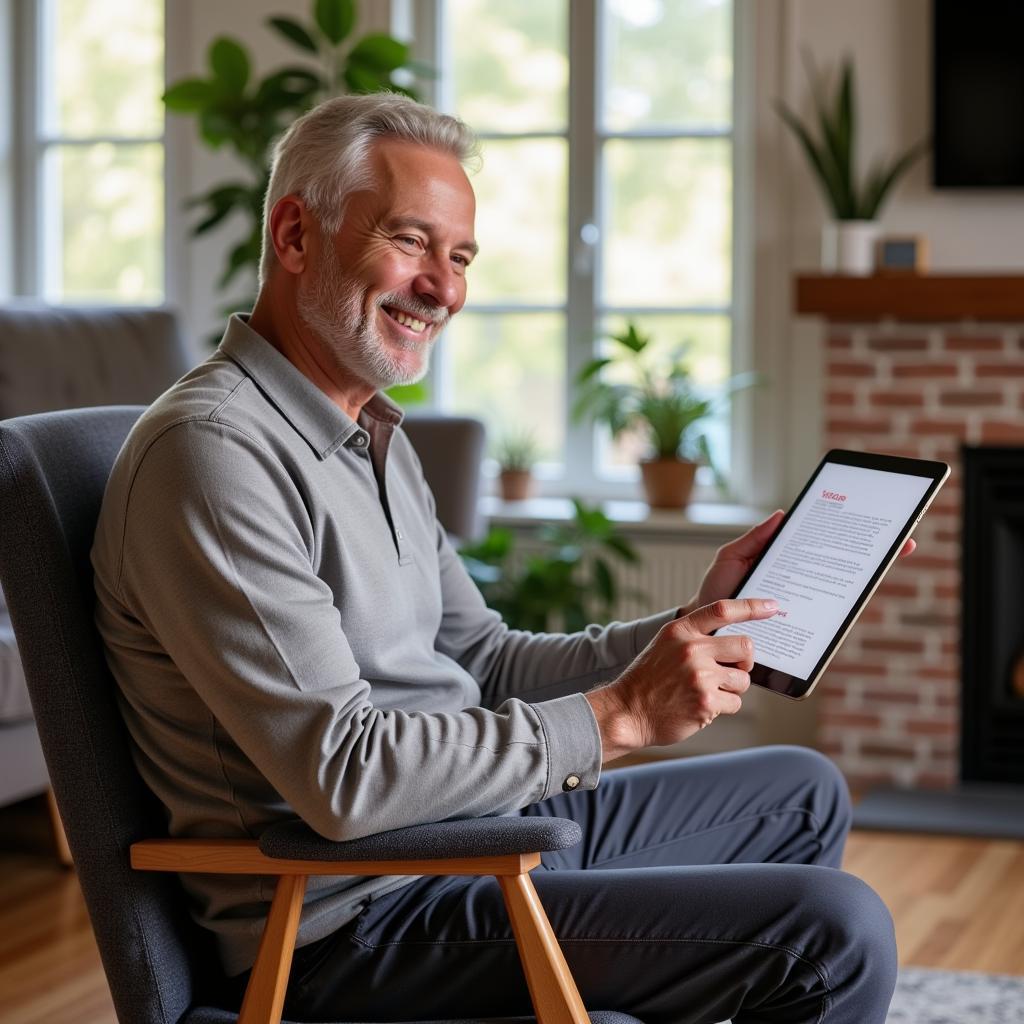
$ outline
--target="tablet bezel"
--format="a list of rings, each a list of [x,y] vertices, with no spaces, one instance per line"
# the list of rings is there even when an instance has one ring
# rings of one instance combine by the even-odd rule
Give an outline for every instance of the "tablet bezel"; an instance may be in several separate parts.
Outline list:
[[[774,541],[804,499],[816,479],[827,464],[836,464],[926,478],[931,480],[924,494],[901,528],[898,536],[861,592],[848,615],[838,629],[809,676],[804,678],[756,662],[750,673],[751,683],[790,699],[802,700],[811,694],[832,659],[937,493],[950,474],[950,466],[943,462],[866,452],[834,449],[825,454],[780,523],[773,539],[744,576],[732,597],[738,595],[773,545]]]

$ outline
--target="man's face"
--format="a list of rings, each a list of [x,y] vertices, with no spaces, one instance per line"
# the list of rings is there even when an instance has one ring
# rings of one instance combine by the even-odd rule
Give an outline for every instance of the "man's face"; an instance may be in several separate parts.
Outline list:
[[[412,143],[382,139],[370,151],[375,189],[350,196],[341,228],[333,238],[320,233],[299,286],[298,314],[318,337],[336,368],[376,389],[417,381],[426,373],[431,348],[450,317],[462,308],[466,295],[466,269],[477,251],[474,239],[475,197],[466,175],[455,157]]]

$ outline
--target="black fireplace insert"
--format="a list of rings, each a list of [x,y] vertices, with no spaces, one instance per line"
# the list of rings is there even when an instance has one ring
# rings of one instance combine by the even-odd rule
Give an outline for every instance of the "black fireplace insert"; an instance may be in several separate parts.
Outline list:
[[[1024,783],[1024,448],[994,447],[966,447],[962,449],[964,480],[962,604],[961,775],[962,781]]]

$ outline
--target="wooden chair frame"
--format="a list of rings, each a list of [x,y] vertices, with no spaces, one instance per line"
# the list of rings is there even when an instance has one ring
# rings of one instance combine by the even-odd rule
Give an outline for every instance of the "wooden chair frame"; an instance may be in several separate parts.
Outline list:
[[[239,1017],[239,1024],[280,1024],[308,875],[455,875],[496,877],[502,891],[538,1024],[588,1024],[590,1020],[529,874],[540,862],[540,853],[428,860],[346,861],[318,861],[271,858],[262,853],[255,842],[243,840],[155,839],[134,843],[131,848],[131,867],[140,870],[226,874],[253,874],[278,876],[275,893]]]

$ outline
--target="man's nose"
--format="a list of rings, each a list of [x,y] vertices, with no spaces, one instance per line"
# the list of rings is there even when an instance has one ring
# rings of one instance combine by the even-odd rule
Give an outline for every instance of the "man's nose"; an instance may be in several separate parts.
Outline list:
[[[454,313],[461,305],[461,301],[464,294],[464,282],[447,259],[440,259],[431,262],[430,267],[424,267],[413,282],[413,288],[418,297]]]

